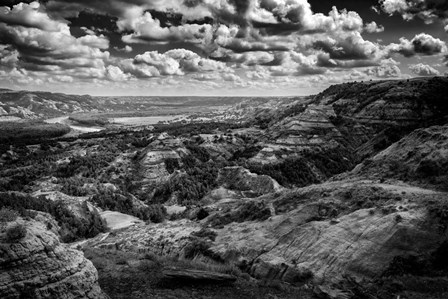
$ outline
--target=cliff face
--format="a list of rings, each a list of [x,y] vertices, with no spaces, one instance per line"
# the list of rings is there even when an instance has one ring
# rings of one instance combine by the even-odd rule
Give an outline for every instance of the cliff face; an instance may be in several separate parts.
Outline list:
[[[4,230],[0,233],[0,298],[7,298],[108,298],[99,288],[97,272],[91,262],[86,259],[82,253],[60,243],[56,235],[45,227],[43,223],[32,220],[20,219],[16,221],[26,227],[26,236],[19,240],[9,241]],[[6,228],[10,227],[14,223],[8,223]]]
[[[273,199],[265,198],[274,208],[274,216],[263,222],[253,222],[231,223],[219,230],[212,250],[223,258],[230,257],[237,263],[243,261],[250,266],[251,275],[258,278],[280,279],[293,283],[295,279],[310,271],[317,282],[334,282],[342,279],[345,274],[360,278],[372,279],[379,276],[385,271],[396,256],[417,254],[419,252],[430,252],[436,249],[444,237],[437,228],[439,224],[430,214],[426,203],[430,200],[436,202],[446,200],[446,194],[407,185],[381,184],[370,181],[339,181],[311,186],[294,191]]]
[[[344,175],[350,177],[367,177],[381,179],[398,179],[419,184],[420,185],[436,187],[443,190],[448,190],[447,172],[448,166],[448,125],[443,126],[434,126],[427,128],[416,130],[407,136],[358,166],[351,173]]]
[[[448,78],[444,77],[436,77],[432,78],[416,78],[404,81],[376,81],[353,83],[348,83],[332,86],[317,96],[316,99],[320,104],[328,105],[333,107],[337,115],[354,119],[360,122],[371,123],[377,122],[380,124],[388,123],[403,124],[414,124],[418,122],[422,125],[426,122],[436,121],[441,119],[445,119],[448,112],[448,104],[446,100],[446,95],[448,91]]]
[[[266,132],[270,140],[264,144],[263,149],[252,161],[263,163],[276,163],[281,154],[285,152],[289,155],[300,150],[312,150],[318,147],[330,149],[342,146],[354,153],[358,162],[367,157],[372,156],[414,130],[418,128],[444,124],[447,120],[448,110],[448,102],[446,98],[448,91],[448,77],[436,77],[434,78],[420,78],[398,81],[371,81],[340,84],[332,86],[318,95],[309,102],[298,103],[283,111],[274,111],[270,116],[263,116],[263,125],[267,128]],[[256,115],[255,120],[260,119],[262,115]]]

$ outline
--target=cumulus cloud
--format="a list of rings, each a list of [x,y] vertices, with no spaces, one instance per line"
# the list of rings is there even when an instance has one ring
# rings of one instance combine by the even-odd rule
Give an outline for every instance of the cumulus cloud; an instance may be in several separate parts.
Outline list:
[[[4,45],[0,45],[0,68],[8,68],[10,69],[15,68],[19,60],[19,54],[17,50],[14,50],[9,47]]]
[[[328,53],[331,59],[348,60],[355,59],[362,60],[369,59],[373,59],[379,53],[379,49],[378,45],[369,41],[364,40],[359,32],[354,32],[345,36],[343,35],[338,38],[328,37],[318,40],[314,42],[314,48]]]
[[[129,53],[133,51],[133,48],[131,46],[127,45],[126,46],[122,48],[116,47],[114,47],[114,49],[120,52],[122,52]]]
[[[150,12],[143,12],[139,6],[128,10],[125,14],[124,18],[117,22],[118,28],[123,31],[132,29],[133,33],[123,36],[122,40],[128,43],[133,43],[145,41],[150,42],[186,41],[194,43],[199,43],[207,40],[211,40],[212,36],[212,26],[208,24],[199,25],[197,24],[185,24],[178,26],[162,27],[160,20],[153,18]]]
[[[188,73],[217,71],[218,72],[228,70],[226,64],[213,60],[200,57],[199,55],[191,51],[184,49],[173,49],[162,54],[156,51],[150,51],[138,55],[133,59],[127,59],[119,62],[118,65],[124,72],[129,73],[139,78],[144,78],[166,76],[176,75],[180,76]]]
[[[409,20],[415,18],[419,18],[423,20],[428,23],[431,23],[438,19],[441,20],[446,20],[448,17],[448,6],[446,1],[442,0],[380,0],[381,7],[383,11],[391,15],[396,13],[401,15],[405,20]]]
[[[116,66],[111,65],[106,68],[106,75],[109,80],[114,81],[124,81],[128,80],[131,76],[130,74],[127,74],[123,72],[120,68]]]
[[[365,31],[369,33],[377,33],[384,32],[384,27],[382,25],[378,25],[376,22],[372,21],[372,22],[366,24],[365,27]]]
[[[401,71],[399,67],[395,65],[387,64],[389,65],[383,65],[375,67],[368,68],[365,72],[368,76],[380,78],[389,78],[400,77],[401,75]]]
[[[409,66],[409,68],[411,71],[413,73],[419,76],[435,76],[440,75],[440,72],[432,67],[428,65],[420,63],[418,64],[414,64]]]
[[[255,52],[235,53],[231,52],[226,54],[225,60],[228,62],[233,62],[241,64],[250,66],[257,65],[265,65],[273,61],[274,61],[275,57],[274,55],[268,52],[260,51],[253,51]]]
[[[446,52],[447,47],[445,42],[428,34],[422,33],[417,35],[410,41],[403,37],[399,39],[400,43],[398,44],[393,43],[388,46],[388,50],[393,53],[399,53],[406,57],[410,57],[414,56],[418,54],[423,55],[434,55]]]
[[[6,6],[0,7],[0,21],[9,25],[15,25],[33,28],[36,28],[47,31],[59,31],[64,25],[57,21],[51,19],[45,12],[38,1],[29,4],[21,3],[14,5],[12,9]]]

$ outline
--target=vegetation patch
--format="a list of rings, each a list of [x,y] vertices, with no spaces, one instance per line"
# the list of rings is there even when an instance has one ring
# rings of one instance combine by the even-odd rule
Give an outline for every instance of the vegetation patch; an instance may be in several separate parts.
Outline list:
[[[6,230],[6,234],[7,238],[8,241],[13,242],[21,239],[25,237],[26,235],[26,227],[22,224],[14,224]]]
[[[28,195],[23,195],[15,193],[0,193],[0,207],[1,209],[5,208],[17,211],[21,216],[28,216],[29,214],[28,210],[34,210],[48,213],[52,215],[58,223],[60,227],[59,233],[64,242],[72,242],[84,238],[90,238],[95,236],[99,233],[106,231],[106,226],[99,215],[95,210],[91,211],[86,204],[82,207],[87,218],[78,218],[72,213],[62,201],[54,201],[41,197],[34,198]]]
[[[213,227],[221,227],[230,223],[235,222],[241,223],[247,221],[262,221],[266,220],[271,216],[271,212],[269,207],[263,202],[252,201],[248,201],[243,203],[239,206],[235,208],[233,207],[212,215],[207,221],[207,224]]]

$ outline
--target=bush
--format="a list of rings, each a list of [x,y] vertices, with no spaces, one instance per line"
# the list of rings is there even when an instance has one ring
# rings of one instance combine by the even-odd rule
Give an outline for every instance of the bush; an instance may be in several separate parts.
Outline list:
[[[12,241],[19,240],[26,236],[26,229],[24,225],[20,224],[16,224],[11,227],[7,229],[6,233],[7,237],[8,240]]]
[[[166,216],[166,210],[164,206],[159,204],[155,204],[153,205],[149,205],[148,207],[149,219],[154,223],[160,223],[164,221]]]
[[[215,214],[206,222],[213,227],[220,227],[228,224],[233,222],[237,222],[239,223],[247,221],[262,221],[266,220],[271,216],[271,212],[269,207],[263,202],[258,202],[250,201],[242,204],[237,208],[230,209],[221,214]]]
[[[194,232],[190,235],[200,238],[204,238],[212,240],[210,241],[215,241],[217,234],[216,232],[210,229],[206,228],[202,228],[200,231]]]
[[[5,209],[11,209],[17,211],[17,213],[23,217],[30,216],[36,213],[28,211],[29,210],[39,211],[51,214],[58,223],[61,228],[59,232],[63,242],[72,242],[82,238],[90,238],[96,236],[98,233],[106,231],[106,226],[99,214],[95,211],[90,211],[86,203],[82,207],[86,215],[86,219],[79,219],[61,200],[53,201],[44,197],[39,197],[35,198],[28,195],[22,195],[14,193],[0,193],[2,199],[0,202],[0,208]]]
[[[202,239],[194,238],[193,238],[191,242],[184,249],[184,257],[187,259],[193,259],[197,257],[202,255],[202,256],[210,258],[213,260],[221,262],[221,258],[214,253],[210,250],[210,243]]]
[[[0,209],[0,223],[15,221],[18,216],[19,215],[17,211],[11,209],[6,207],[4,207]]]

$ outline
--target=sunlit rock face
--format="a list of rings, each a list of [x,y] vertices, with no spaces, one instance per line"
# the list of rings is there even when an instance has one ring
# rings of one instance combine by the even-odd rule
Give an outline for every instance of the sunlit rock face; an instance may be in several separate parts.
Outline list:
[[[191,241],[189,237],[192,233],[201,230],[201,225],[193,221],[183,219],[178,221],[172,221],[156,224],[139,224],[123,229],[116,231],[112,234],[108,234],[104,236],[98,236],[87,241],[81,245],[85,248],[94,247],[99,248],[119,250],[127,252],[142,253],[150,252],[164,256],[177,256],[181,255],[184,249]]]
[[[312,273],[314,280],[321,282],[332,282],[340,280],[347,274],[355,277],[373,279],[386,271],[395,256],[409,255],[435,250],[444,237],[437,228],[438,224],[429,213],[424,203],[430,200],[445,200],[445,194],[404,184],[382,184],[370,181],[338,181],[308,187],[285,193],[278,197],[262,198],[273,206],[273,216],[264,221],[247,221],[239,223],[231,223],[217,230],[218,236],[212,248],[217,255],[234,262],[249,265],[251,275],[258,278],[277,279],[291,282],[307,273]]]
[[[166,168],[165,161],[167,159],[175,159],[180,160],[182,156],[184,156],[188,153],[183,144],[180,140],[162,132],[154,141],[150,143],[140,155],[138,162],[143,174],[143,178],[144,188],[149,189],[160,183],[167,181],[171,175]]]
[[[5,230],[15,223],[9,222],[0,234],[0,298],[7,298],[108,298],[99,288],[97,271],[90,261],[86,259],[81,252],[70,248],[66,245],[59,242],[58,237],[51,231],[47,229],[45,224],[32,220],[24,220],[19,218],[16,222],[26,227],[26,235],[22,239],[10,241],[6,236]]]

